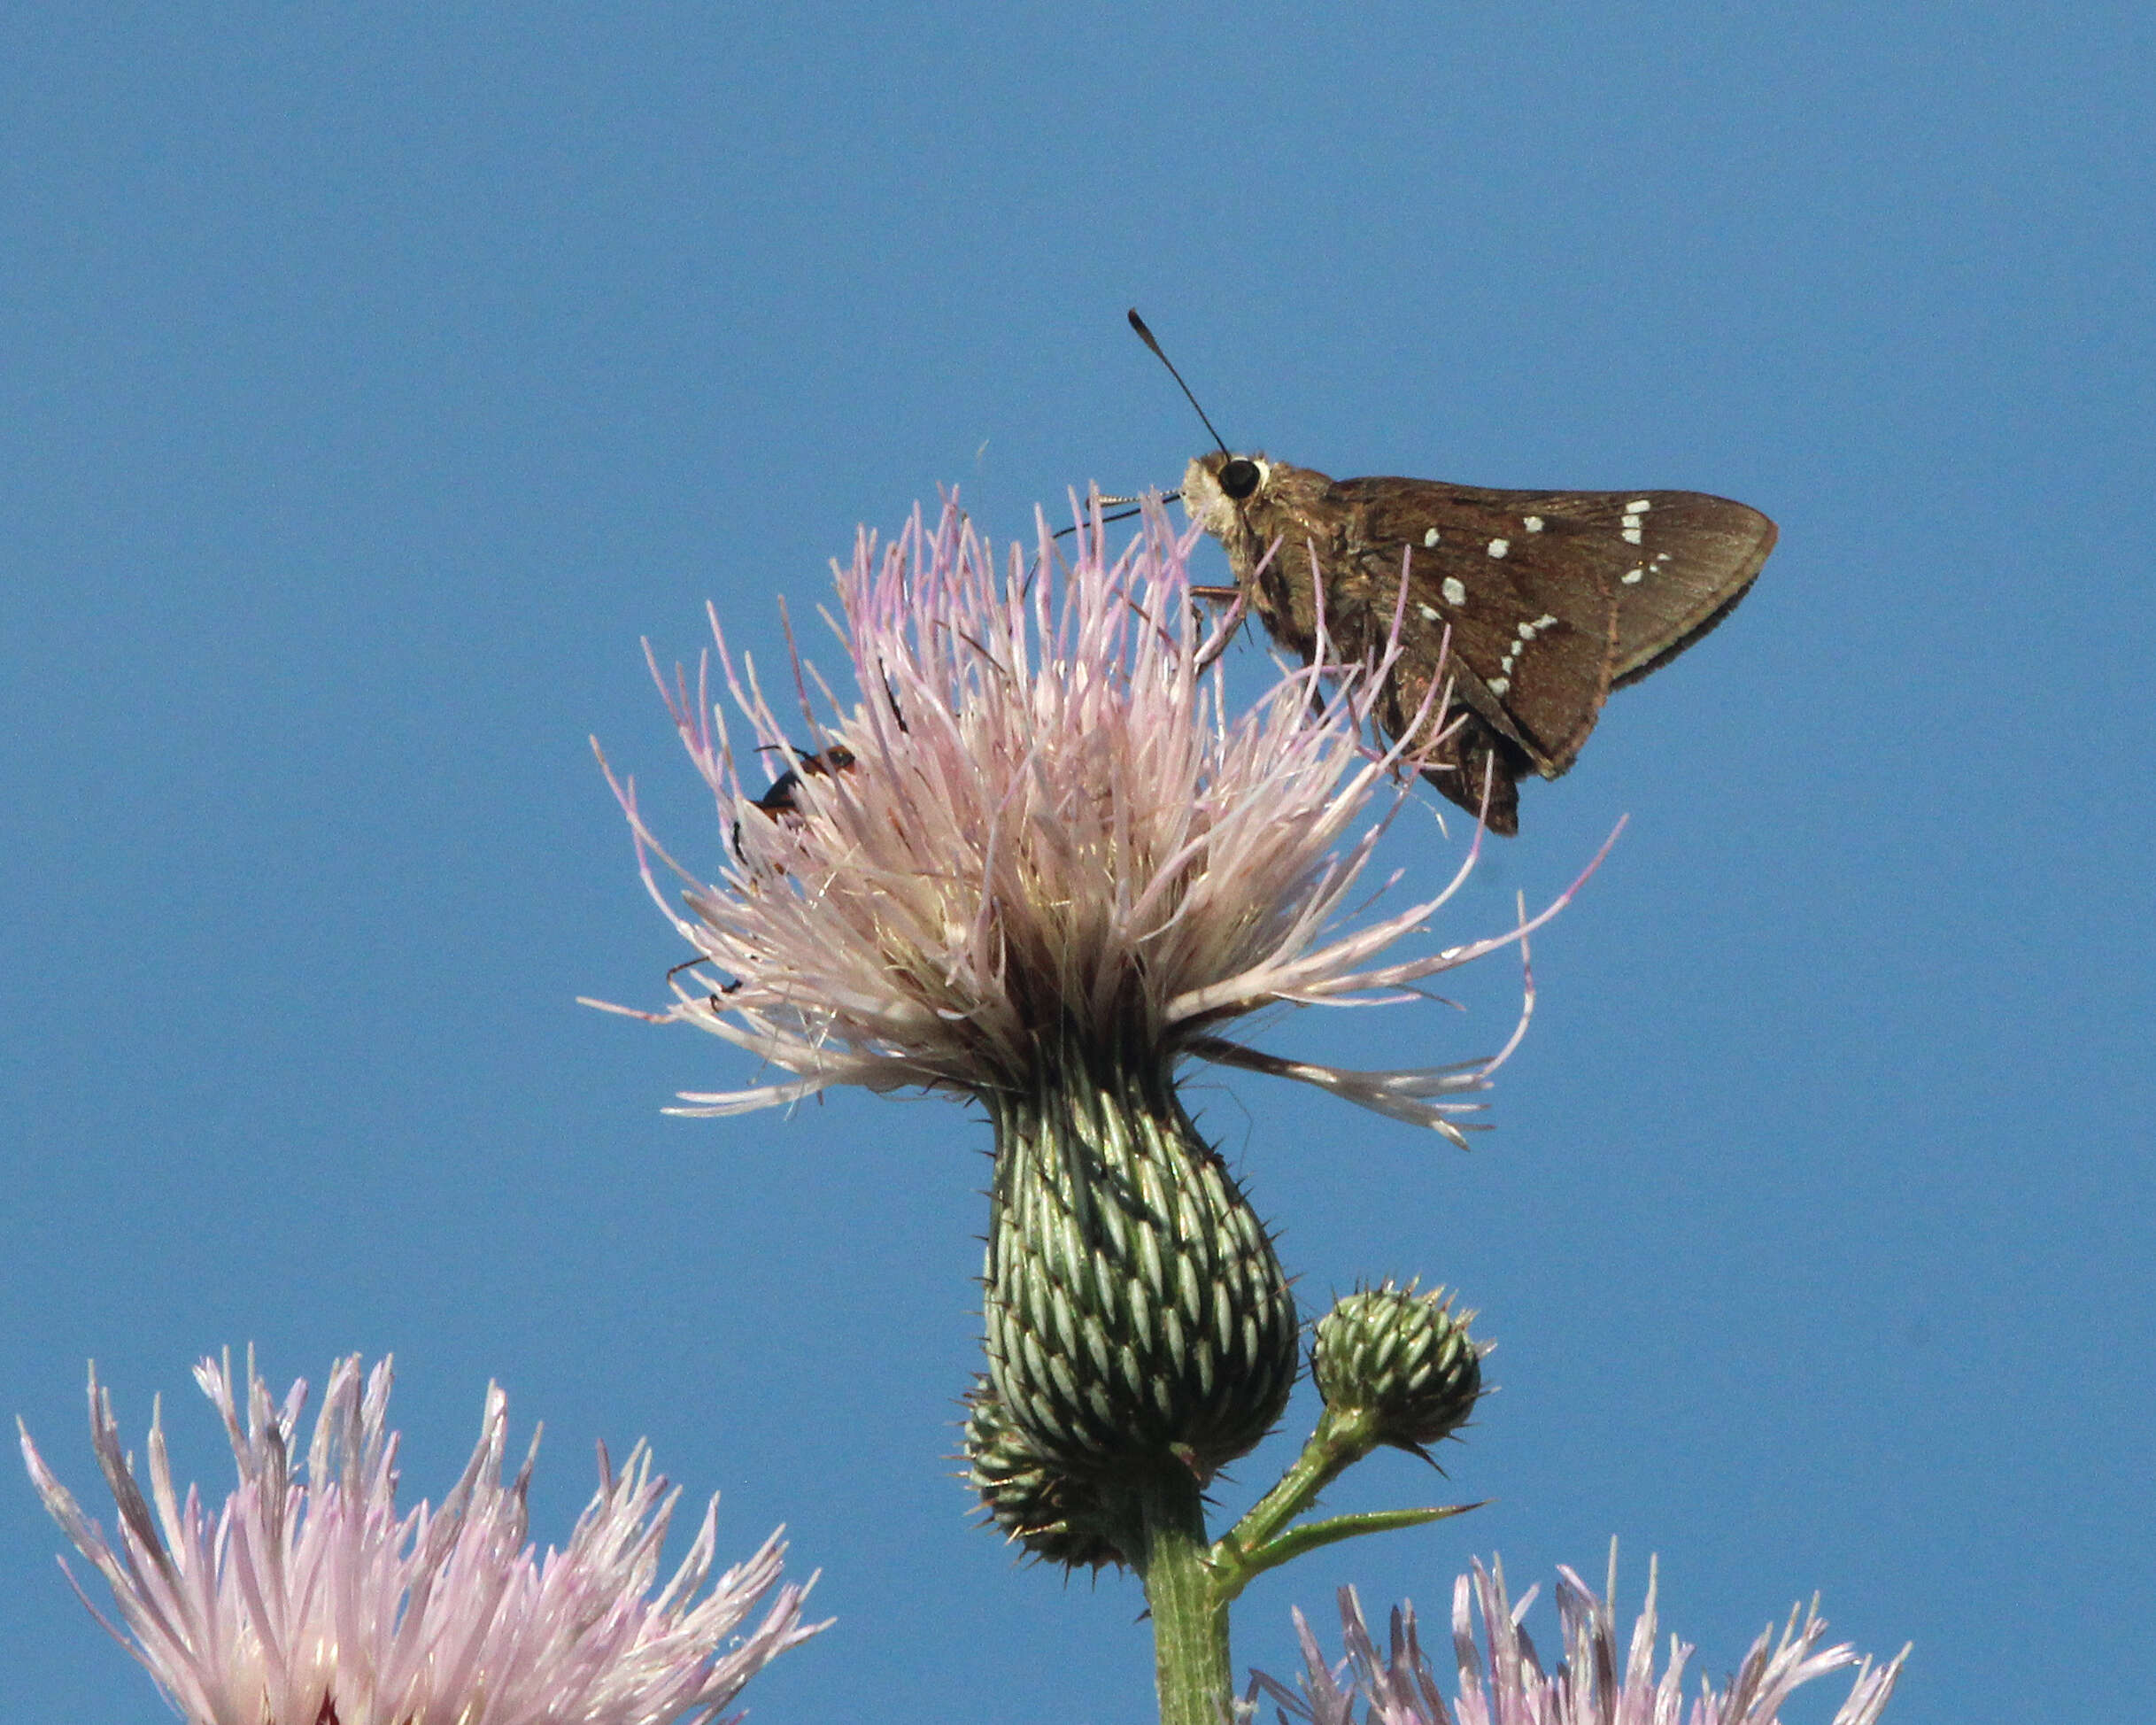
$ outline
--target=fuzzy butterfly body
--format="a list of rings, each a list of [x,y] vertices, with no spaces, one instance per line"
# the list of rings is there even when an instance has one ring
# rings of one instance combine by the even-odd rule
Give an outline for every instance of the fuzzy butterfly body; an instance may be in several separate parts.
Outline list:
[[[1518,780],[1533,773],[1554,779],[1576,760],[1611,691],[1655,670],[1720,623],[1750,586],[1775,541],[1775,527],[1762,513],[1727,499],[1687,491],[1578,492],[1494,490],[1391,476],[1335,480],[1317,471],[1219,450],[1192,461],[1180,491],[1190,516],[1224,545],[1239,589],[1275,640],[1309,662],[1318,658],[1321,631],[1330,659],[1347,665],[1377,658],[1401,617],[1401,650],[1373,715],[1386,734],[1400,740],[1414,727],[1436,677],[1450,681],[1452,708],[1429,700],[1423,727],[1450,726],[1425,756],[1424,775],[1453,802],[1486,813],[1492,832],[1518,832]]]

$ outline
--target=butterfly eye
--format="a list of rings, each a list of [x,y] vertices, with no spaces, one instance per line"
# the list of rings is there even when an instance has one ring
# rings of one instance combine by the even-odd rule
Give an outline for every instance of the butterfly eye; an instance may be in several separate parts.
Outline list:
[[[1234,457],[1223,465],[1217,476],[1217,483],[1223,493],[1232,500],[1240,501],[1251,497],[1259,487],[1261,475],[1257,465],[1247,458]]]

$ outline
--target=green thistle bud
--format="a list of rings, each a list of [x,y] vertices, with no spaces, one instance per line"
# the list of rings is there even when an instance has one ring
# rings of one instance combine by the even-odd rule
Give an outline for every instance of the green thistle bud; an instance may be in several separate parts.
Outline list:
[[[1454,1313],[1442,1288],[1418,1295],[1412,1283],[1403,1290],[1388,1280],[1376,1288],[1358,1291],[1340,1300],[1318,1325],[1312,1360],[1315,1379],[1330,1413],[1367,1418],[1373,1441],[1420,1452],[1464,1423],[1480,1392],[1480,1350],[1467,1331],[1474,1312]]]
[[[1072,1480],[1043,1458],[1037,1448],[1012,1423],[985,1378],[978,1381],[970,1396],[962,1454],[969,1466],[967,1476],[995,1527],[1036,1558],[1070,1568],[1127,1564],[1124,1554],[1106,1531],[1098,1497],[1086,1482]]]
[[[1155,1051],[1115,1060],[1069,1040],[1024,1090],[990,1095],[999,1141],[985,1272],[986,1350],[993,1389],[1013,1426],[1055,1466],[1080,1476],[1123,1474],[1132,1465],[1169,1459],[1202,1480],[1255,1445],[1280,1417],[1299,1366],[1297,1314],[1266,1232],[1219,1158],[1188,1120]]]

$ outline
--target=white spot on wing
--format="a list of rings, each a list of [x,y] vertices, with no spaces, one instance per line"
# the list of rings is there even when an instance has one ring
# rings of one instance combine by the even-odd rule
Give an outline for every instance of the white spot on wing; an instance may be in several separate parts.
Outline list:
[[[1447,603],[1457,609],[1464,607],[1466,592],[1463,584],[1456,577],[1448,576],[1441,584],[1441,592]]]
[[[1426,548],[1435,547],[1440,542],[1440,535],[1438,528],[1431,527],[1424,534],[1422,543]]]
[[[1642,544],[1642,530],[1635,526],[1624,528],[1621,537],[1627,544],[1637,545]]]
[[[1524,517],[1524,527],[1528,533],[1538,533],[1543,530],[1544,520],[1539,515],[1531,514]]]
[[[1441,615],[1436,608],[1426,604],[1418,606],[1419,615],[1423,620],[1433,623],[1441,621]]]
[[[1642,568],[1635,567],[1624,574],[1619,579],[1625,584],[1638,584],[1643,577],[1646,570]]]
[[[1523,643],[1534,640],[1538,631],[1538,626],[1532,623],[1523,622],[1517,626],[1517,633]]]
[[[1490,539],[1488,547],[1488,553],[1493,559],[1501,559],[1506,555],[1510,548],[1510,540],[1501,538]]]
[[[1651,499],[1639,499],[1627,503],[1627,509],[1628,513],[1641,514],[1648,512],[1651,507]]]
[[[1509,678],[1503,676],[1490,679],[1487,685],[1491,692],[1501,697],[1509,692],[1510,685]]]

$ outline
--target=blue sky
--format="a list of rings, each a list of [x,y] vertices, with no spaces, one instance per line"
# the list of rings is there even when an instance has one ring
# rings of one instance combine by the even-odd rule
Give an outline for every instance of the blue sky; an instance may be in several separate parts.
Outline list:
[[[2051,1690],[2085,1720],[2135,1717],[2151,1663],[2152,1219],[2151,561],[2156,21],[2127,6],[1069,7],[25,9],[0,22],[0,716],[6,727],[0,1389],[87,1501],[81,1378],[94,1355],[137,1447],[159,1391],[180,1463],[221,1491],[227,1471],[189,1364],[251,1340],[279,1381],[393,1350],[411,1497],[446,1489],[498,1377],[520,1433],[545,1421],[536,1531],[559,1541],[591,1487],[591,1444],[645,1437],[740,1553],[782,1520],[837,1628],[751,1687],[758,1720],[1144,1718],[1151,1685],[1137,1588],[1015,1568],[951,1479],[958,1396],[974,1367],[987,1129],[975,1110],[854,1095],[727,1123],[661,1118],[669,1094],[750,1082],[745,1057],[576,1007],[579,994],[657,1004],[676,943],[647,904],[586,737],[596,732],[686,858],[715,864],[723,838],[643,675],[638,641],[692,657],[707,597],[745,640],[777,651],[776,594],[810,612],[859,522],[888,528],[943,483],[1006,538],[1073,485],[1172,485],[1203,435],[1121,314],[1140,305],[1232,441],[1312,467],[1521,486],[1696,487],[1767,509],[1782,542],[1742,613],[1694,655],[1616,700],[1573,774],[1524,791],[1523,824],[1460,902],[1464,935],[1560,886],[1627,812],[1615,855],[1535,949],[1542,1007],[1473,1153],[1257,1077],[1196,1075],[1190,1095],[1249,1187],[1309,1300],[1386,1272],[1457,1285],[1498,1343],[1492,1397],[1442,1482],[1403,1456],[1361,1469],[1340,1505],[1493,1497],[1472,1517],[1323,1554],[1244,1597],[1238,1661],[1284,1668],[1294,1603],[1323,1618],[1340,1583],[1440,1616],[1466,1558],[1498,1551],[1517,1582],[1621,1551],[1631,1600],[1659,1553],[1665,1618],[1724,1674],[1762,1624],[1819,1590],[1837,1636],[1917,1652],[1891,1720],[2020,1720]],[[166,1717],[52,1568],[58,1535],[25,1484],[0,1492],[10,1720]],[[1419,1064],[1488,1051],[1509,1029],[1517,975],[1488,966],[1442,1009],[1278,1021],[1267,1045],[1355,1064]],[[1433,874],[1453,852],[1415,824],[1392,861]],[[1287,1456],[1274,1445],[1221,1495],[1238,1510]]]

